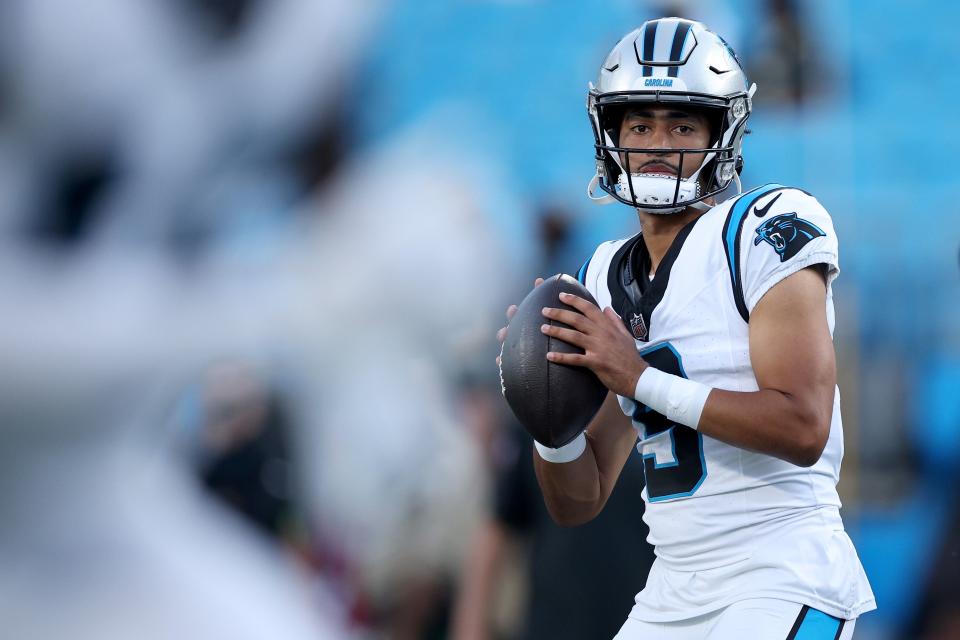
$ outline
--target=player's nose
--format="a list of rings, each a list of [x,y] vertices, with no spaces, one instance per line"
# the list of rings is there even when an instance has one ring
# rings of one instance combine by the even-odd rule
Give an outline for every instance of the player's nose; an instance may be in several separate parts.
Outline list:
[[[663,149],[669,149],[673,147],[670,137],[668,127],[655,127],[651,140],[652,144],[652,148]],[[652,155],[666,155],[666,152],[659,152]]]

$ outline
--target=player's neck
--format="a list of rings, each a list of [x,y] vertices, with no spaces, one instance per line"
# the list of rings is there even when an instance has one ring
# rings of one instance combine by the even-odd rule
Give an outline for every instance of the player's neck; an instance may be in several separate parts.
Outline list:
[[[682,211],[671,214],[653,214],[641,211],[638,214],[642,227],[643,239],[650,257],[651,265],[651,276],[655,273],[663,257],[669,249],[680,230],[691,222],[706,213],[691,206]]]

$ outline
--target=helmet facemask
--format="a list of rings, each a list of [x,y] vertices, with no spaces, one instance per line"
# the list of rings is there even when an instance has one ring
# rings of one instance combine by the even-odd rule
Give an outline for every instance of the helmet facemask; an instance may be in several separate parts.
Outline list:
[[[724,191],[738,175],[742,160],[738,152],[744,129],[747,112],[745,96],[708,105],[692,100],[677,100],[685,94],[654,95],[645,94],[597,96],[591,91],[591,120],[594,126],[597,174],[590,187],[598,186],[615,200],[649,213],[666,214],[680,211],[691,205],[696,205]],[[695,109],[707,115],[711,130],[711,144],[705,148],[646,148],[619,146],[619,132],[626,107],[637,104],[680,107],[685,110]],[[642,172],[640,154],[644,156],[665,156],[677,169],[677,176]],[[703,158],[694,172],[689,177],[683,177],[694,157],[702,154]]]

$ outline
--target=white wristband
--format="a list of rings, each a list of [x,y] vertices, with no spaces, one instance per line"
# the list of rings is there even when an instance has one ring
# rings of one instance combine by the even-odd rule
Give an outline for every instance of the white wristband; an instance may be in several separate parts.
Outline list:
[[[586,438],[582,431],[575,439],[559,448],[549,448],[534,440],[535,446],[541,458],[547,462],[556,463],[566,463],[577,459],[584,453],[586,446]]]
[[[651,409],[665,416],[673,422],[697,429],[702,412],[712,387],[649,367],[639,377],[635,390],[634,398]]]

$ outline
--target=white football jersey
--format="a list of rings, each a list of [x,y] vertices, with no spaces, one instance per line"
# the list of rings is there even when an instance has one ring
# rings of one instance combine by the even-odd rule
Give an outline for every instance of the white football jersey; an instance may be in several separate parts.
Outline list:
[[[619,402],[637,430],[646,473],[645,517],[658,558],[630,616],[650,622],[691,618],[749,597],[771,597],[800,602],[847,620],[875,607],[873,594],[839,515],[840,502],[836,489],[844,446],[838,396],[836,391],[829,439],[818,463],[806,469],[771,456],[734,447],[677,424],[626,397]],[[660,264],[653,279],[649,279],[649,257],[640,236],[601,244],[577,275],[602,307],[613,306],[637,340],[637,348],[651,366],[716,388],[744,392],[759,390],[750,361],[748,326],[751,311],[769,288],[806,266],[824,265],[828,283],[827,316],[831,335],[835,324],[830,284],[839,272],[837,239],[829,215],[814,197],[800,190],[769,184],[716,206],[681,230]]]

